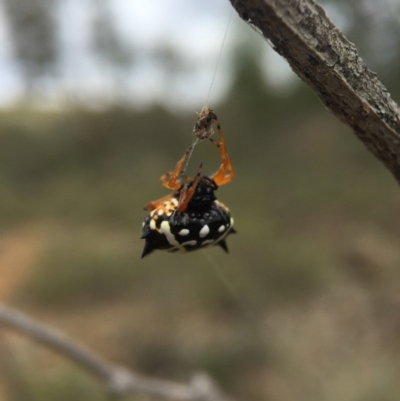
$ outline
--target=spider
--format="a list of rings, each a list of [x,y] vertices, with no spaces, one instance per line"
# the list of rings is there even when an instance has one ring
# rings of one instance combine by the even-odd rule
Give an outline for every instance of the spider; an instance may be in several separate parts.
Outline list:
[[[222,185],[229,183],[234,177],[234,172],[230,158],[227,152],[222,130],[214,112],[211,121],[216,123],[219,138],[218,142],[211,138],[207,138],[219,149],[222,163],[217,172],[210,177],[202,175],[202,165],[201,163],[194,178],[186,176],[182,174],[183,167],[192,150],[192,146],[188,148],[183,156],[177,163],[173,171],[168,172],[161,176],[160,184],[174,192],[167,195],[146,205],[144,209],[150,211],[143,223],[143,233],[141,238],[146,240],[142,254],[142,258],[155,250],[166,250],[172,252],[184,252],[197,250],[212,245],[218,245],[227,253],[226,237],[235,231],[233,227],[233,219],[228,208],[221,202],[217,200],[214,192]]]

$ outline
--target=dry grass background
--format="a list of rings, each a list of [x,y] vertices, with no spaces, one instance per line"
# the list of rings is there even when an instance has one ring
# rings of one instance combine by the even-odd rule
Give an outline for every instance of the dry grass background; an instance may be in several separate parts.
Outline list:
[[[230,254],[225,256],[218,248],[186,255],[172,255],[160,252],[140,261],[142,243],[139,239],[144,203],[165,193],[157,178],[173,166],[190,141],[190,133],[195,117],[173,115],[158,107],[141,113],[121,108],[103,112],[34,113],[21,110],[1,115],[0,154],[0,300],[67,332],[113,361],[150,375],[184,381],[200,369],[209,372],[227,392],[242,400],[341,400],[346,401],[397,400],[399,365],[399,230],[398,186],[386,170],[302,88],[289,99],[264,98],[266,108],[239,113],[241,93],[217,109],[238,174],[233,182],[220,190],[219,196],[233,210],[238,234],[229,238]],[[0,394],[1,400],[105,400],[101,386],[72,364],[12,333],[2,334]],[[195,151],[192,167],[201,159],[211,171],[218,166],[218,153],[203,143]],[[300,99],[308,105],[294,108]]]

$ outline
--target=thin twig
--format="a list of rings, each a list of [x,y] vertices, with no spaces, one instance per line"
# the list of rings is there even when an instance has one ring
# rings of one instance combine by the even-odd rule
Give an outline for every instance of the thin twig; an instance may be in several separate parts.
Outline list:
[[[151,378],[131,372],[124,368],[112,364],[101,357],[86,347],[69,338],[63,333],[37,321],[7,306],[0,304],[0,326],[8,327],[55,351],[76,363],[89,372],[106,385],[109,392],[116,396],[121,396],[133,393],[143,393],[171,400],[202,401],[230,401],[217,388],[211,379],[206,374],[196,374],[189,384],[183,384]]]

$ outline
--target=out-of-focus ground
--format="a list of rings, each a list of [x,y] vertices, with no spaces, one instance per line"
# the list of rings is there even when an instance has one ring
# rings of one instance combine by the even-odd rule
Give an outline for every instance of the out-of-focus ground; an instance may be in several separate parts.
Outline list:
[[[235,94],[217,109],[237,173],[235,180],[218,191],[221,199],[229,205],[236,220],[237,235],[229,237],[230,255],[214,248],[184,256],[158,252],[140,261],[143,242],[139,241],[144,203],[167,193],[158,183],[159,176],[173,166],[188,144],[195,116],[172,115],[158,108],[142,113],[117,108],[106,112],[37,113],[33,116],[21,111],[1,114],[0,158],[1,168],[0,204],[1,222],[1,300],[62,330],[116,362],[150,375],[186,381],[194,371],[206,370],[230,393],[245,400],[342,400],[395,399],[398,393],[400,314],[400,273],[398,185],[388,172],[359,143],[302,88],[301,98],[310,99],[309,106],[294,107],[287,98],[266,103],[258,117],[242,108]],[[2,344],[1,388],[4,400],[103,399],[102,388],[74,366],[20,336],[6,334]],[[192,170],[200,158],[210,173],[219,166],[218,152],[210,143],[199,144],[190,166]]]
[[[0,300],[70,335],[116,363],[148,375],[185,382],[197,371],[207,371],[227,393],[240,400],[253,401],[397,401],[400,388],[400,229],[399,186],[390,174],[343,125],[327,112],[305,85],[299,84],[287,94],[267,88],[255,60],[242,58],[229,94],[220,105],[209,104],[217,111],[236,172],[235,180],[218,190],[219,198],[231,208],[238,233],[229,237],[229,256],[217,247],[185,255],[157,252],[140,260],[143,243],[140,239],[145,203],[169,193],[158,182],[160,176],[173,167],[191,142],[195,115],[187,112],[170,112],[159,106],[140,111],[119,105],[96,112],[74,104],[68,111],[36,111],[22,106],[0,113]],[[10,332],[0,333],[0,401],[106,400],[102,386],[77,367],[27,339]],[[194,172],[202,160],[207,174],[217,169],[220,162],[218,152],[209,142],[197,145],[188,171]],[[389,90],[399,94],[398,79],[388,79]],[[134,400],[150,399],[139,395]]]

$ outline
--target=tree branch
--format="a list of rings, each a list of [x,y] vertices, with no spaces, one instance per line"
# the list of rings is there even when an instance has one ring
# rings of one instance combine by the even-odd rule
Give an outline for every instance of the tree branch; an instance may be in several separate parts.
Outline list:
[[[357,49],[326,16],[324,9],[313,0],[230,0],[240,17],[254,27],[270,42],[275,50],[288,61],[294,72],[314,90],[321,100],[341,121],[350,126],[361,141],[390,169],[399,183],[400,181],[400,116],[398,106],[391,98],[387,90],[374,73],[369,70],[357,53]]]
[[[111,364],[87,348],[71,340],[64,334],[38,322],[27,316],[0,303],[0,326],[9,327],[24,335],[61,354],[76,363],[89,372],[106,385],[112,395],[119,396],[134,393],[143,393],[160,397],[164,399],[194,401],[228,401],[231,400],[223,396],[208,376],[204,374],[196,374],[188,385],[146,377],[142,375],[135,374],[121,367]]]

